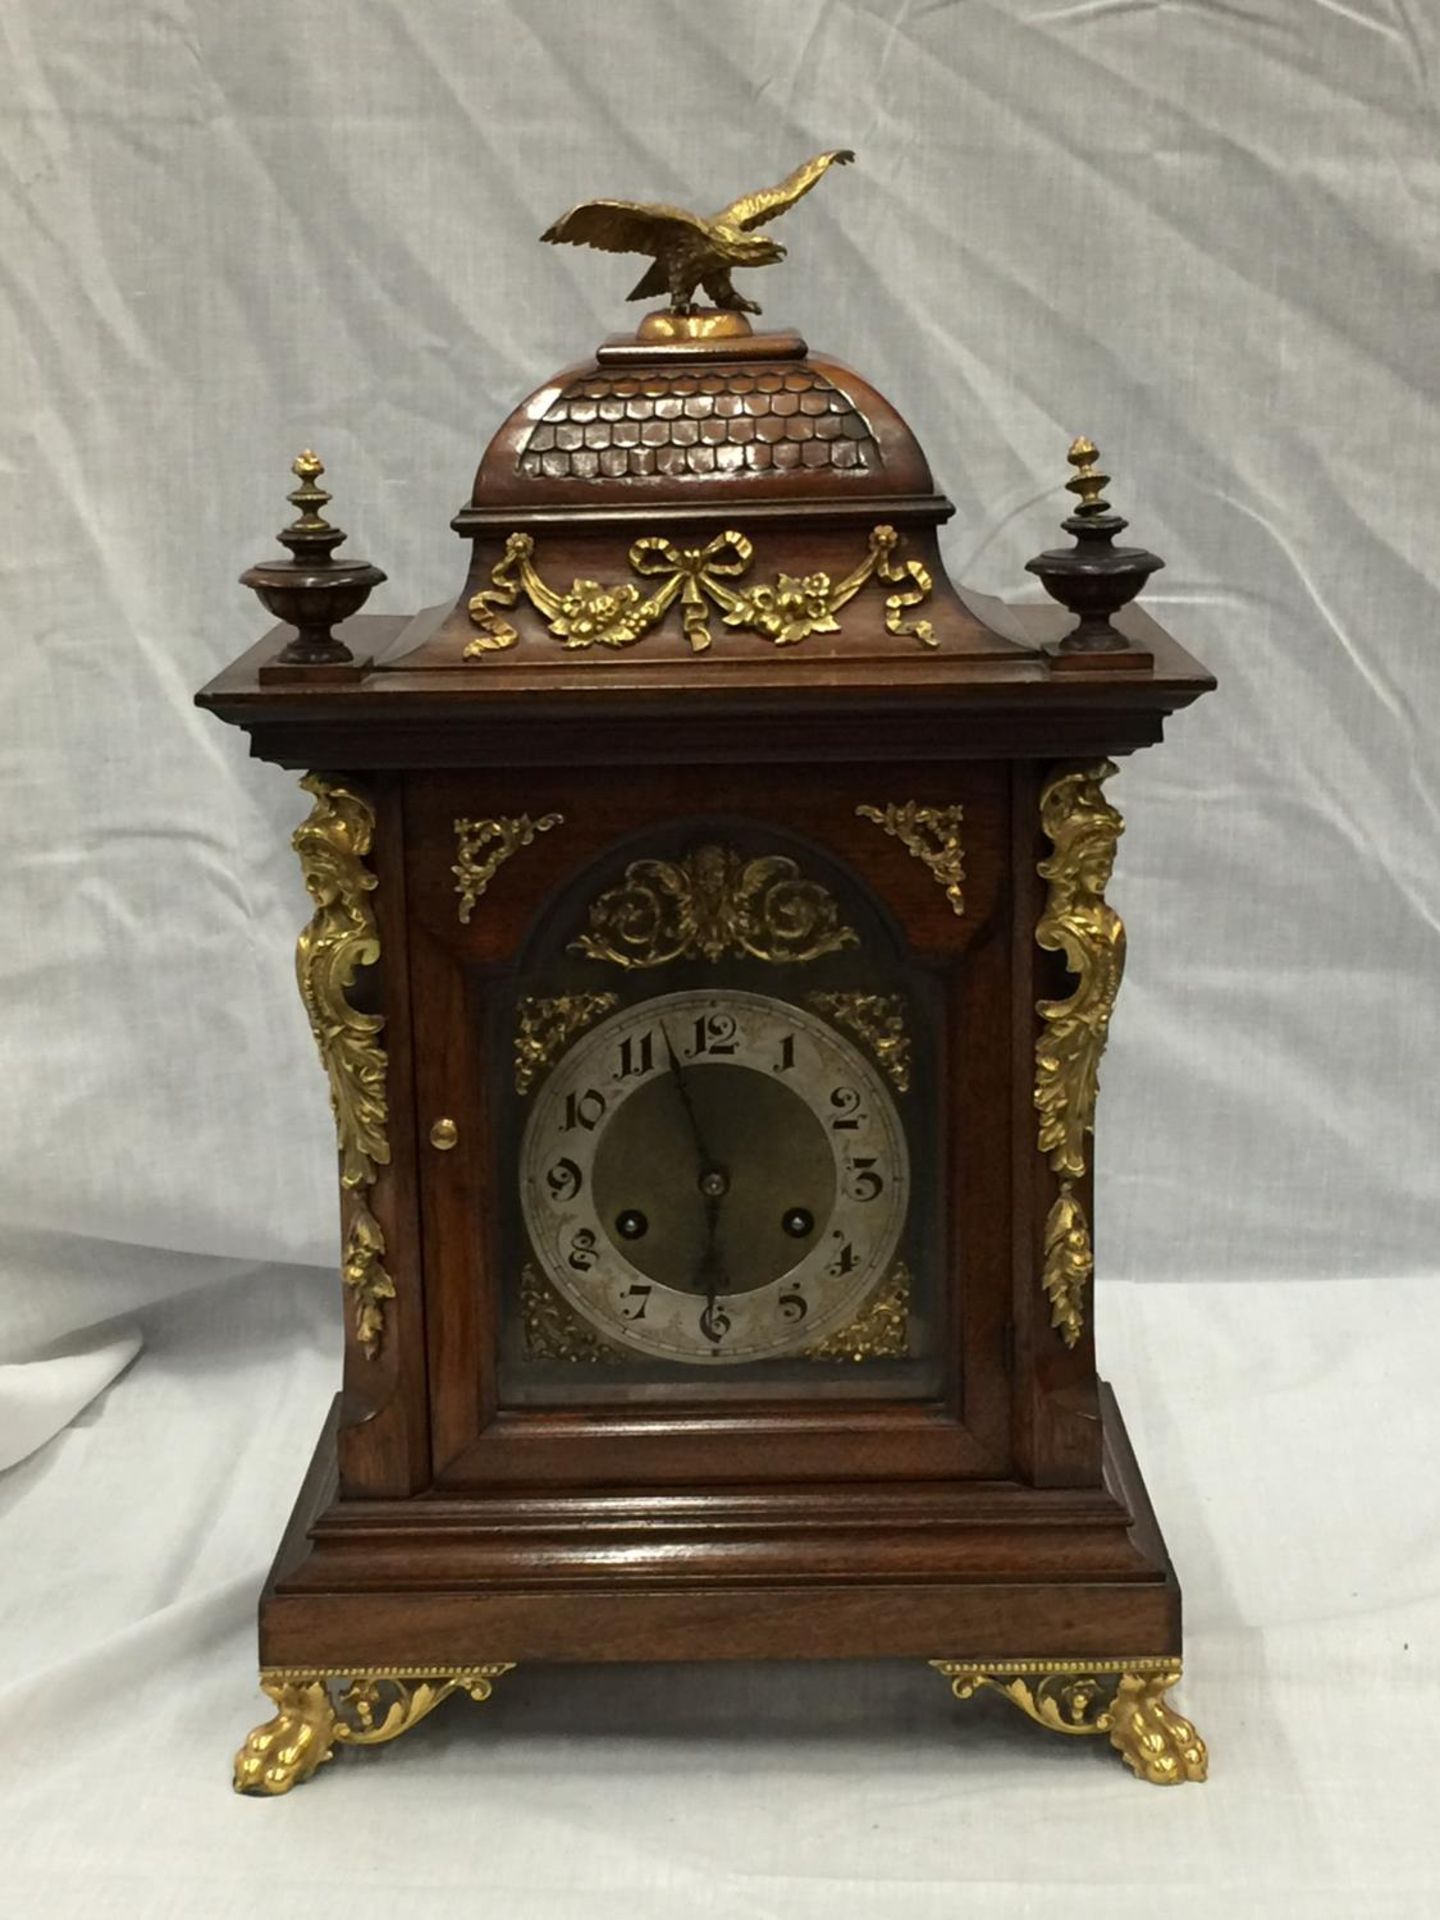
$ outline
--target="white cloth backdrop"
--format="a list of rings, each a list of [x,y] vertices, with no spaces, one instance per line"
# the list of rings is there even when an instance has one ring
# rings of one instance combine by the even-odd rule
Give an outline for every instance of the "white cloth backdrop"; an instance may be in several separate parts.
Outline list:
[[[1440,500],[1440,214],[1435,0],[1253,0],[1245,7],[1118,0],[820,1],[248,0],[9,0],[0,15],[2,586],[0,1450],[0,1619],[5,1631],[0,1822],[32,1913],[230,1914],[303,1877],[310,1912],[374,1912],[422,1856],[430,1912],[470,1911],[477,1881],[506,1913],[863,1913],[1022,1912],[1077,1877],[1100,1909],[1120,1885],[1184,1912],[1271,1911],[1440,1913],[1418,1780],[1434,1781],[1435,1684],[1405,1666],[1440,1623],[1434,1485],[1397,1454],[1434,1458],[1437,973],[1436,547]],[[746,281],[768,312],[873,376],[916,426],[958,514],[944,541],[952,573],[985,592],[1033,594],[1022,561],[1055,537],[1068,439],[1092,434],[1137,538],[1167,558],[1147,602],[1219,675],[1222,687],[1112,784],[1129,823],[1114,891],[1133,936],[1101,1108],[1101,1256],[1106,1363],[1130,1394],[1191,1604],[1192,1706],[1219,1749],[1212,1786],[1163,1800],[995,1726],[972,1742],[912,1680],[781,1681],[708,1680],[684,1694],[531,1676],[470,1744],[459,1720],[268,1811],[229,1803],[218,1767],[250,1704],[252,1598],[334,1376],[333,1175],[324,1092],[289,972],[305,898],[285,843],[302,798],[188,699],[259,627],[238,570],[274,549],[293,452],[318,445],[352,546],[390,573],[372,608],[408,610],[456,592],[464,554],[447,526],[489,433],[520,394],[621,324],[635,263],[535,245],[549,219],[591,192],[717,205],[835,143],[859,150],[793,217],[790,263]]]

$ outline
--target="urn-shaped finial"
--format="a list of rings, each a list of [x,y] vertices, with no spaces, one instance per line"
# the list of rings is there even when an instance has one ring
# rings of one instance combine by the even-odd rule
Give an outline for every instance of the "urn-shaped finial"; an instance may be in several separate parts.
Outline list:
[[[1115,537],[1129,525],[1102,497],[1111,477],[1099,469],[1098,449],[1085,437],[1074,440],[1066,458],[1077,471],[1064,484],[1080,503],[1062,525],[1075,539],[1074,548],[1045,551],[1027,563],[1027,569],[1037,575],[1050,595],[1078,617],[1078,624],[1058,644],[1063,653],[1127,652],[1133,644],[1111,624],[1112,616],[1137,596],[1148,576],[1165,564],[1157,555],[1143,549],[1114,546]]]
[[[309,448],[295,459],[291,468],[300,484],[287,496],[298,517],[277,536],[292,558],[256,564],[240,576],[273,615],[296,628],[296,634],[276,657],[277,665],[324,666],[348,663],[354,658],[349,648],[333,634],[333,627],[358,612],[374,587],[387,578],[379,568],[362,561],[336,562],[332,553],[348,536],[322,516],[332,496],[317,484],[325,465]]]

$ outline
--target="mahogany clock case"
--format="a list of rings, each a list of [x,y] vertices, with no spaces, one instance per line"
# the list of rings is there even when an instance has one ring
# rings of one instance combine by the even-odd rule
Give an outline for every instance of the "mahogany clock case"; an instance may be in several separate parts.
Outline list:
[[[1090,1327],[1073,1350],[1058,1342],[1035,1278],[1052,1181],[1034,1143],[1032,1006],[1066,986],[1063,963],[1034,944],[1042,897],[1038,797],[1045,761],[1027,758],[876,762],[834,759],[824,765],[614,767],[373,772],[375,903],[382,953],[369,1003],[385,1011],[393,1157],[374,1188],[396,1290],[383,1347],[372,1361],[351,1346],[346,1382],[261,1605],[262,1661],[268,1667],[499,1660],[976,1654],[1039,1647],[1054,1655],[1179,1648],[1179,1594],[1113,1402],[1096,1384]],[[844,958],[844,977],[907,991],[922,1057],[907,1107],[918,1200],[909,1230],[918,1304],[934,1317],[930,1359],[883,1366],[883,1385],[840,1363],[767,1387],[639,1376],[629,1385],[574,1367],[561,1405],[529,1393],[505,1354],[516,1324],[515,1153],[521,1117],[512,1074],[516,997],[539,982],[574,984],[577,963],[562,956],[578,908],[638,849],[736,837],[782,845],[866,910],[863,948]],[[964,914],[956,914],[929,870],[857,811],[902,789],[964,807]],[[456,914],[455,820],[499,811],[564,819],[505,865],[467,925]],[[454,1121],[459,1147],[438,1153],[427,1136],[437,1115]],[[801,990],[754,962],[770,993]]]
[[[790,336],[673,349],[625,341],[543,387],[496,436],[457,528],[474,546],[466,590],[439,618],[351,617],[287,662],[288,629],[274,630],[198,696],[273,763],[314,771],[313,793],[354,795],[339,843],[363,869],[347,1006],[383,1023],[385,1130],[343,1179],[352,1285],[383,1245],[385,1285],[364,1315],[348,1292],[345,1380],[260,1604],[261,1663],[291,1673],[457,1672],[492,1662],[869,1656],[1146,1659],[1172,1665],[1180,1647],[1180,1596],[1113,1400],[1097,1380],[1089,1311],[1059,1315],[1039,1280],[1058,1197],[1093,1219],[1089,1167],[1079,1158],[1061,1183],[1036,1131],[1037,1006],[1075,991],[1063,952],[1036,939],[1047,902],[1042,797],[1068,767],[1097,794],[1106,759],[1158,741],[1165,720],[1214,681],[1147,616],[1130,608],[1087,650],[1057,609],[987,607],[945,578],[934,533],[949,512],[908,429],[870,387]],[[517,1037],[525,997],[604,992],[616,1003],[712,985],[804,1006],[826,991],[883,995],[904,1007],[913,1072],[896,1092],[913,1192],[901,1248],[911,1282],[907,1344],[896,1354],[799,1354],[727,1369],[533,1349],[527,1334],[519,1155],[537,1087],[516,1085]],[[635,859],[685,860],[706,847],[793,861],[855,927],[854,945],[798,964],[736,954],[639,973],[576,956],[584,915]],[[680,423],[714,401],[713,441],[772,410],[778,423],[834,413],[850,466],[688,471],[688,442],[664,470],[610,483],[590,465],[553,486],[532,450],[539,424],[647,372]],[[907,807],[960,822],[964,869],[946,876],[897,825]],[[506,844],[467,899],[460,829],[501,822]],[[808,580],[810,613],[782,632],[774,609]],[[671,579],[658,601],[633,585],[600,592],[627,570]],[[336,842],[306,872],[323,915]],[[753,563],[779,582],[739,595],[727,582]],[[1076,483],[1093,514],[1102,478],[1087,464]],[[575,632],[574,620],[610,621],[608,644]],[[847,407],[872,423],[873,436],[846,440]]]

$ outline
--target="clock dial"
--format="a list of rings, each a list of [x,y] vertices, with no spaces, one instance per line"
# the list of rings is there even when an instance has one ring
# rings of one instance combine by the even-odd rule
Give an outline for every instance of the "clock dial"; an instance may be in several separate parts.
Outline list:
[[[644,1001],[595,1027],[568,1051],[537,1098],[521,1151],[522,1202],[534,1253],[551,1280],[580,1314],[613,1342],[654,1357],[701,1363],[754,1361],[794,1353],[845,1324],[889,1270],[904,1224],[910,1177],[903,1131],[889,1092],[867,1059],[822,1021],[784,1002],[746,992],[689,992]]]

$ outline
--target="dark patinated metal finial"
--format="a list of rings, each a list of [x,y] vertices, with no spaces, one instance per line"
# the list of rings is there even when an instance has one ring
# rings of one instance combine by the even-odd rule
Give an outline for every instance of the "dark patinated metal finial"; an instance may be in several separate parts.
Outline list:
[[[314,452],[307,449],[294,460],[292,470],[300,484],[287,496],[298,517],[277,536],[292,558],[254,565],[239,577],[274,615],[298,630],[276,659],[276,665],[313,666],[343,665],[354,660],[350,649],[332,633],[333,627],[358,612],[375,586],[387,579],[381,569],[362,561],[338,562],[331,556],[347,535],[322,516],[332,496],[317,484],[325,466]]]
[[[1045,551],[1027,563],[1027,570],[1037,574],[1049,595],[1078,616],[1078,624],[1058,643],[1060,653],[1116,653],[1133,651],[1133,644],[1111,624],[1112,616],[1137,596],[1149,575],[1165,564],[1157,555],[1143,549],[1114,546],[1115,537],[1129,525],[1102,496],[1111,478],[1098,468],[1098,449],[1083,436],[1073,442],[1066,457],[1077,472],[1064,483],[1080,503],[1062,525],[1075,539],[1074,548]]]

